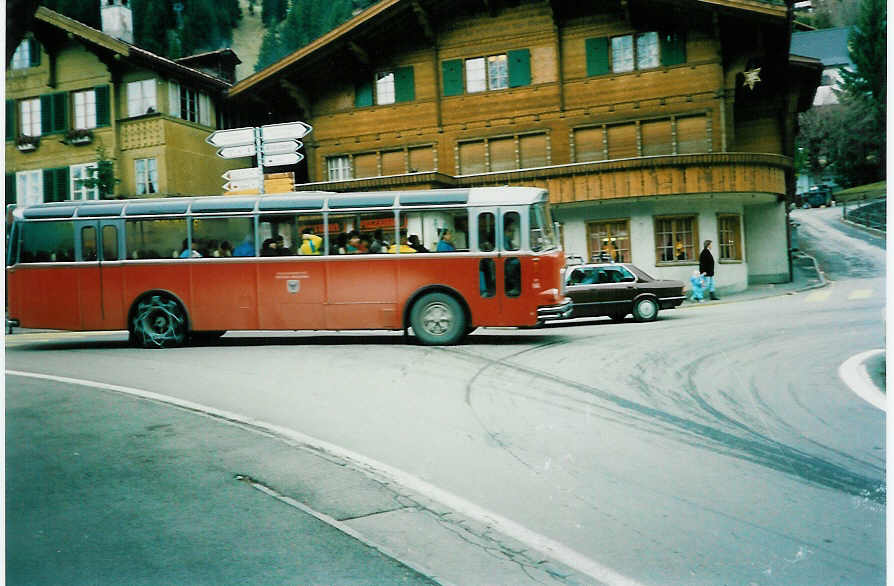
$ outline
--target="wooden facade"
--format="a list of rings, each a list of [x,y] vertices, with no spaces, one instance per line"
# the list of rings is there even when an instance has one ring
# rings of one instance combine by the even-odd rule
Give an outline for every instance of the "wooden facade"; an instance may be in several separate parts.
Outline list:
[[[230,100],[265,114],[258,121],[302,118],[315,126],[307,144],[306,180],[316,188],[343,188],[330,170],[330,160],[347,161],[347,173],[368,188],[378,187],[370,178],[388,176],[381,186],[391,188],[401,182],[392,176],[433,171],[469,183],[466,177],[541,167],[542,173],[524,172],[524,180],[560,185],[555,202],[567,201],[564,192],[591,199],[700,191],[709,184],[716,190],[755,191],[786,195],[790,181],[795,115],[807,105],[814,89],[815,70],[808,64],[790,62],[787,50],[790,11],[786,5],[761,2],[619,2],[583,7],[571,2],[511,2],[495,5],[477,2],[385,1],[277,64],[233,86]],[[465,69],[471,60],[506,55],[509,82],[498,88],[472,92]],[[412,83],[406,99],[380,105],[359,97],[379,75],[410,70]],[[658,53],[650,62],[634,63],[631,71],[613,72],[614,44],[627,37]],[[725,154],[756,153],[761,156],[704,157],[695,165],[711,179],[676,181],[693,154]],[[606,172],[613,189],[580,189],[581,175]],[[750,90],[743,86],[744,71],[760,68],[760,81]],[[519,80],[512,80],[513,56],[525,59]],[[486,184],[506,179],[483,175],[472,183]],[[640,158],[635,164],[602,164]],[[645,38],[651,32],[659,39],[650,46]],[[741,167],[740,178],[723,181]]]
[[[665,277],[688,280],[702,238],[721,241],[727,288],[740,289],[754,282],[781,282],[789,279],[786,203],[794,194],[793,158],[797,113],[810,107],[822,69],[817,61],[789,55],[792,5],[772,0],[622,0],[583,4],[569,0],[384,0],[338,28],[282,60],[234,85],[228,92],[231,107],[247,114],[244,125],[303,120],[315,128],[305,140],[306,160],[296,169],[297,189],[341,191],[510,185],[547,187],[557,220],[562,223],[566,251],[587,256],[599,251],[598,239],[624,238],[626,258]],[[689,255],[667,259],[667,238],[686,238]]]
[[[206,73],[175,63],[40,6],[31,29],[6,72],[6,202],[24,205],[46,201],[97,197],[97,190],[85,188],[78,180],[89,177],[89,169],[103,157],[113,165],[115,184],[113,196],[126,197],[219,193],[224,170],[249,165],[249,160],[224,161],[216,156],[215,149],[204,140],[218,125],[219,107],[230,84]]]

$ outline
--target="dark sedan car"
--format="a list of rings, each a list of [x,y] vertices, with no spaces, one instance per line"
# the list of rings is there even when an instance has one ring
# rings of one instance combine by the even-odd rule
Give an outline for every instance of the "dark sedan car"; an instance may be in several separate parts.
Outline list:
[[[573,300],[573,311],[570,318],[607,316],[616,321],[621,321],[631,312],[638,323],[655,320],[660,309],[673,309],[684,301],[683,282],[675,280],[661,280],[655,279],[632,264],[600,263],[565,266],[564,275],[567,296]]]

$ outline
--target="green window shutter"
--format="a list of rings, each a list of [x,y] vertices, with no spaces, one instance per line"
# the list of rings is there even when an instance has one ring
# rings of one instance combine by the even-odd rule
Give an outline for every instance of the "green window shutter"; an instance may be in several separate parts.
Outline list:
[[[29,53],[30,67],[36,67],[40,65],[41,59],[41,45],[33,38],[28,40],[29,44]]]
[[[685,35],[682,33],[677,33],[661,33],[660,38],[660,46],[661,62],[662,66],[668,66],[686,63]]]
[[[68,167],[43,169],[43,178],[44,200],[46,202],[64,201],[70,198],[69,171]]]
[[[55,180],[54,182],[55,173],[55,169],[43,169],[42,173],[43,177],[43,182],[44,202],[50,202],[57,201],[55,195]]]
[[[52,132],[61,132],[67,130],[68,125],[67,114],[67,108],[69,96],[67,92],[62,92],[53,94],[53,119]]]
[[[71,199],[70,188],[69,166],[60,168],[54,169],[55,175],[54,180],[56,184],[55,190],[57,199],[57,201],[63,201]]]
[[[53,96],[50,94],[40,95],[41,115],[41,134],[47,134],[52,132],[53,122]]]
[[[95,87],[96,109],[96,123],[98,127],[107,126],[110,124],[110,100],[109,85],[103,85]]]
[[[608,38],[603,37],[601,38],[594,38],[586,39],[585,44],[586,53],[587,75],[590,76],[601,75],[609,73],[610,69],[609,65]]]
[[[17,200],[16,197],[16,178],[15,173],[5,173],[5,205],[15,204]]]
[[[16,100],[10,99],[6,101],[6,140],[14,140],[16,136]]]
[[[463,92],[463,62],[461,59],[442,61],[443,93],[444,96],[450,96],[461,95]]]
[[[531,76],[530,53],[529,49],[516,50],[508,51],[507,56],[508,61],[509,87],[517,87],[531,85]]]
[[[395,72],[395,102],[402,102],[413,101],[415,98],[414,71],[412,66],[398,68]]]
[[[355,87],[355,107],[362,107],[371,106],[373,103],[373,88],[371,79],[358,83]]]

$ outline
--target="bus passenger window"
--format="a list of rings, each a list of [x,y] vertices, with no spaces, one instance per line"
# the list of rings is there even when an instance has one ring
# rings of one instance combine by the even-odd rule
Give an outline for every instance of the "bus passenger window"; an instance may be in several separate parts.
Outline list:
[[[495,248],[496,237],[495,220],[494,213],[486,212],[478,215],[478,242],[479,250],[483,252],[492,252]]]
[[[507,297],[519,297],[521,293],[521,264],[519,258],[515,257],[505,259],[504,270],[504,289]]]
[[[204,257],[217,258],[237,256],[253,256],[253,222],[251,217],[242,217],[224,218],[214,217],[212,218],[194,218],[192,226],[193,250],[197,251]]]
[[[518,212],[511,211],[503,214],[503,250],[510,251],[516,251],[520,249],[520,216]]]
[[[118,254],[118,231],[117,227],[110,225],[102,226],[102,247],[103,253],[102,260],[107,261],[115,261],[119,259]]]
[[[494,297],[496,292],[496,285],[495,266],[494,259],[481,259],[479,263],[479,285],[481,297],[486,298]]]
[[[71,221],[52,222],[26,222],[23,226],[22,262],[32,263],[53,262],[73,262],[75,249],[74,240],[74,227]]]
[[[97,255],[96,229],[93,226],[82,227],[81,234],[81,261],[97,261]]]
[[[137,220],[128,220],[125,225],[125,239],[127,258],[132,259],[146,259],[179,258],[184,248],[183,243],[187,237],[187,227],[185,219],[173,219],[161,218],[159,219]]]
[[[292,256],[297,255],[302,240],[299,231],[299,217],[293,214],[279,214],[275,215],[260,216],[259,224],[259,237],[262,243],[261,256]]]

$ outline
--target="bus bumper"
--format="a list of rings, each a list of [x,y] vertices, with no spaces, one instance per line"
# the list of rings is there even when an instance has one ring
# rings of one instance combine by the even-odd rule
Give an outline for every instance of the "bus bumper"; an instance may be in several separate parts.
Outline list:
[[[573,303],[571,299],[567,297],[558,305],[542,306],[537,308],[537,315],[538,321],[541,321],[549,319],[563,319],[570,316],[573,308]]]

